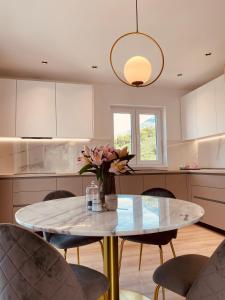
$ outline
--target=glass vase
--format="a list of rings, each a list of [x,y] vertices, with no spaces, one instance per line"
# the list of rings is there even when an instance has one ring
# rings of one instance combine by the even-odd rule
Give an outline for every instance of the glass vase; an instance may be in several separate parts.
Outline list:
[[[105,202],[105,195],[114,194],[116,194],[115,178],[114,174],[110,173],[107,174],[104,174],[103,178],[104,179],[99,182],[100,196],[100,198],[103,205]]]

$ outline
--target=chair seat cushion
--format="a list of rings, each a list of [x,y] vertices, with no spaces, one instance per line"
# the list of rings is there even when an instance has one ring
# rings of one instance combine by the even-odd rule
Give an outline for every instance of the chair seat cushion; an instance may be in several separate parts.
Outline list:
[[[167,289],[172,291],[180,295],[185,297],[193,283],[200,274],[202,270],[206,265],[209,259],[208,257],[200,255],[196,255],[190,254],[192,255],[185,255],[174,258],[169,260],[162,265],[157,268],[153,275],[153,279],[155,283],[166,288]]]
[[[109,284],[107,278],[103,274],[99,272],[84,266],[71,264],[70,265],[77,279],[80,283],[82,287],[82,289],[86,295],[88,300],[95,300],[97,299],[107,291],[109,287]]]
[[[50,234],[48,241],[49,242],[53,245],[60,249],[66,249],[83,246],[99,241],[103,238],[101,237],[95,237],[79,236],[75,235],[57,234]]]
[[[165,245],[169,243],[172,239],[177,237],[177,230],[169,230],[171,231],[160,232],[149,234],[140,235],[126,236],[125,236],[121,238],[130,241],[144,244],[159,245]]]

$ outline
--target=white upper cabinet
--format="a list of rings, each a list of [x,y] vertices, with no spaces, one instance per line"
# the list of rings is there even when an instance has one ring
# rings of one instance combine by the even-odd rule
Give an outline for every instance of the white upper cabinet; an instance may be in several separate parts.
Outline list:
[[[223,75],[214,80],[215,84],[215,99],[216,103],[217,121],[217,133],[225,133],[225,76]]]
[[[15,124],[16,104],[16,80],[8,79],[0,79],[0,137],[14,137],[15,135]]]
[[[92,138],[93,136],[93,89],[91,85],[73,84],[60,83],[56,83],[56,100],[57,122],[57,137],[66,138]]]
[[[55,83],[51,82],[32,81],[22,80],[17,80],[17,102],[16,125],[16,136],[21,137],[56,137],[56,122],[55,99]]]
[[[189,140],[197,138],[197,111],[196,109],[197,93],[198,92],[194,91],[189,93],[181,98],[181,114],[182,132],[182,136],[183,140]]]
[[[206,84],[186,95],[181,98],[181,113],[182,135],[184,140],[187,140],[197,138],[201,138],[217,134],[225,134],[225,79],[224,75],[219,77]]]
[[[216,115],[215,94],[215,86],[214,81],[208,83],[197,89],[197,126],[198,136],[199,138],[208,136],[213,135],[217,133],[216,122]]]

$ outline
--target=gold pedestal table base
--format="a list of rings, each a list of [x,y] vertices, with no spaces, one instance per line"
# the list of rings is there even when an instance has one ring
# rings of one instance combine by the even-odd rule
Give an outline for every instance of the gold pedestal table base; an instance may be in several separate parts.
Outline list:
[[[124,290],[119,291],[119,281],[118,260],[118,237],[114,236],[109,236],[111,237],[104,237],[104,272],[105,274],[108,278],[110,286],[109,290],[106,296],[106,300],[151,300],[145,296],[142,295],[132,291]]]

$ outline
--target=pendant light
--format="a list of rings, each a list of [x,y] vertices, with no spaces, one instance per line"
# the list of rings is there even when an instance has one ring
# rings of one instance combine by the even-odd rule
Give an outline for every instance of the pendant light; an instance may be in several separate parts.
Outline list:
[[[137,87],[144,87],[149,85],[155,82],[161,75],[164,68],[164,55],[162,49],[155,39],[149,35],[139,31],[138,16],[138,4],[136,0],[136,31],[127,33],[117,38],[112,47],[110,51],[110,63],[113,71],[117,78],[122,82],[130,86]],[[160,67],[156,75],[153,75],[154,71],[154,67],[152,64],[152,60],[144,56],[139,53],[136,53],[127,59],[125,63],[122,71],[118,72],[117,68],[116,68],[114,59],[113,55],[120,42],[126,38],[130,39],[134,37],[138,37],[142,38],[146,40],[150,43],[158,50],[160,58]]]

